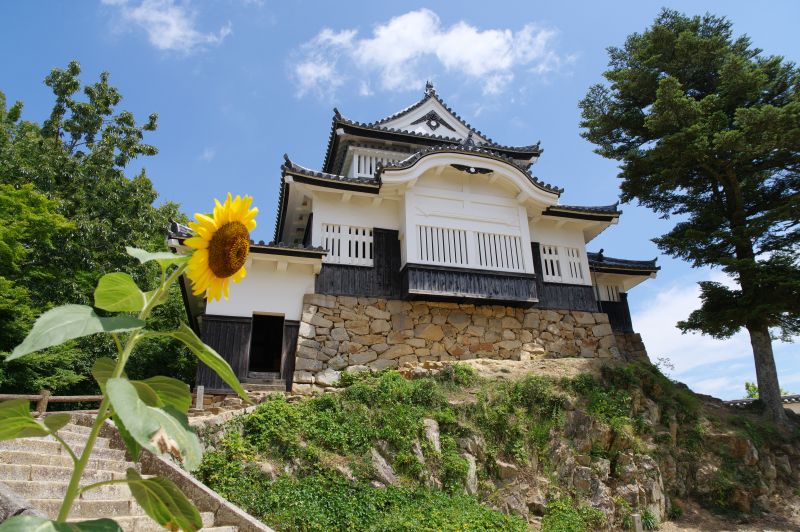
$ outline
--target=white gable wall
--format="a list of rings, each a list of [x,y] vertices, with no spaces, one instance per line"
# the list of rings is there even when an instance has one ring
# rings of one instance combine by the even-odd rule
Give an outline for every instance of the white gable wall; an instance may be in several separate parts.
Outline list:
[[[279,261],[265,260],[252,255],[251,263],[247,268],[247,276],[239,283],[231,283],[229,300],[208,301],[205,314],[212,315],[250,317],[254,314],[282,315],[289,320],[300,320],[304,295],[314,293],[315,277],[313,266],[309,264],[284,264],[285,270],[279,272]]]
[[[411,131],[419,133],[439,135],[449,137],[456,138],[460,140],[466,139],[471,131],[460,122],[443,106],[436,99],[431,98],[418,108],[407,114],[382,124],[381,126],[395,129]],[[436,129],[431,129],[425,121],[415,124],[411,124],[430,112],[435,111],[441,118],[444,121],[456,131],[454,131],[441,124]],[[483,137],[473,134],[473,138],[477,142],[486,140]]]

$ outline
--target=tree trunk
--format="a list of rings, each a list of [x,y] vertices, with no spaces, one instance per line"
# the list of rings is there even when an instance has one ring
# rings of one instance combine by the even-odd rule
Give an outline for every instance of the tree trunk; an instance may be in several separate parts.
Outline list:
[[[759,397],[765,406],[765,415],[779,425],[784,425],[789,422],[782,402],[776,367],[773,354],[771,339],[767,325],[748,325],[747,329],[750,335],[750,340],[754,356],[759,393]]]

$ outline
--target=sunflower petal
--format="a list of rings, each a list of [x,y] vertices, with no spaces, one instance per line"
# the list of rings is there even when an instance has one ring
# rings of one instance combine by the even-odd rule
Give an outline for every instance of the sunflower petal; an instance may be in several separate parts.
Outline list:
[[[242,279],[246,277],[247,273],[245,267],[242,267],[242,268],[232,275],[231,278],[233,281],[237,283],[241,281]]]
[[[203,238],[198,236],[197,236],[186,239],[183,244],[196,249],[203,249],[207,248],[209,244],[209,240]]]

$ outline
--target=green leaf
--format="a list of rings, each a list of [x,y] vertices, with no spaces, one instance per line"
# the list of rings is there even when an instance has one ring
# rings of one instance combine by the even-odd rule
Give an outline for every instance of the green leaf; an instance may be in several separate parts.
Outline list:
[[[179,329],[170,333],[175,338],[181,341],[205,364],[210,368],[232,388],[244,401],[250,402],[250,398],[242,387],[233,371],[228,363],[214,350],[201,341],[191,329],[185,323],[181,323]]]
[[[190,471],[196,469],[202,459],[202,451],[198,438],[189,426],[186,416],[171,406],[160,408],[151,407],[141,400],[134,385],[125,378],[110,378],[106,383],[106,392],[114,411],[134,440],[144,448],[157,455],[167,454],[182,460],[186,469]]]
[[[167,479],[158,477],[143,479],[134,469],[128,468],[126,475],[131,492],[138,503],[151,518],[166,529],[173,530],[196,531],[202,527],[202,520],[198,511],[191,502],[174,483]]]
[[[165,406],[156,392],[147,384],[141,381],[132,380],[134,381],[129,381],[135,388],[139,397],[147,406],[159,408]]]
[[[36,351],[60,344],[68,340],[103,332],[120,332],[143,328],[146,323],[130,316],[123,315],[111,317],[99,317],[90,306],[71,304],[53,308],[40,316],[23,342],[14,349],[12,354],[5,359],[10,361]]]
[[[192,402],[192,398],[189,386],[185,383],[179,380],[170,377],[160,376],[156,376],[141,381],[146,384],[156,393],[163,404],[172,406],[179,411],[185,414],[191,406]]]
[[[36,516],[24,515],[13,517],[1,523],[0,524],[0,531],[5,532],[122,532],[122,528],[117,523],[111,519],[106,518],[70,523],[52,521]]]
[[[57,414],[51,414],[44,416],[43,421],[44,424],[51,433],[55,433],[69,423],[71,416],[66,413],[61,413]]]
[[[130,247],[126,247],[126,253],[135,258],[142,264],[152,261],[156,261],[164,268],[172,264],[180,264],[189,260],[190,256],[186,255],[177,254],[169,252],[150,252],[138,248]]]
[[[112,377],[116,365],[115,361],[107,357],[100,357],[95,362],[92,368],[91,372],[93,376],[98,383],[102,393],[105,393],[105,385],[107,380]],[[125,376],[124,371],[122,376]]]
[[[114,312],[138,312],[145,306],[146,302],[145,294],[139,288],[131,276],[125,273],[119,272],[105,274],[99,281],[94,293],[94,297],[95,307]]]
[[[32,416],[29,410],[29,400],[18,399],[0,402],[0,441],[26,437],[40,437],[49,435],[47,428],[35,420]]]
[[[111,417],[131,457],[134,462],[138,461],[141,449],[141,447],[127,429],[121,419],[114,413]]]

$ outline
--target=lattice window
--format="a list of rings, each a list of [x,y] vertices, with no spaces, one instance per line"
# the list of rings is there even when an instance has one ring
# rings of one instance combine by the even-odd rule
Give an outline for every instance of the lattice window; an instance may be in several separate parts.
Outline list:
[[[598,300],[601,301],[620,302],[620,292],[621,294],[620,286],[616,285],[600,284],[595,286],[595,292]]]
[[[337,224],[328,224],[322,223],[322,245],[329,252],[324,260],[329,263],[363,266],[373,266],[373,232],[371,228],[356,227]]]
[[[463,266],[468,265],[467,240],[466,231],[455,229],[418,225],[417,229],[418,245],[418,257],[421,262],[446,265]]]
[[[553,245],[541,244],[541,256],[543,272],[543,280],[550,282],[562,282],[562,275],[561,264],[559,258],[559,250],[558,246]]]
[[[563,259],[566,263],[566,267],[565,269],[567,282],[583,283],[584,279],[584,274],[582,266],[580,250],[577,248],[569,247],[561,248],[565,251]]]
[[[480,232],[476,232],[476,245],[479,265],[486,268],[505,270],[522,271],[524,268],[524,264],[520,238],[516,236]]]

